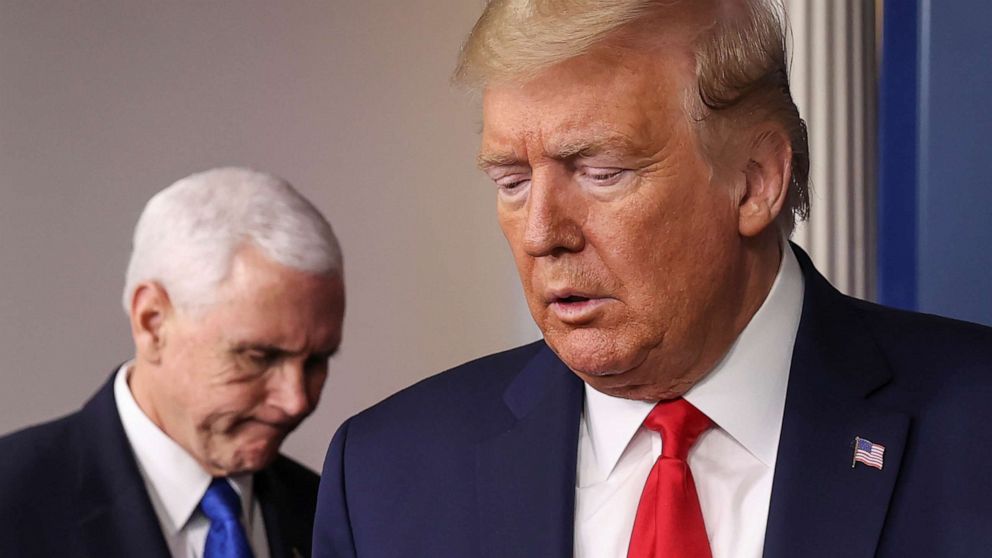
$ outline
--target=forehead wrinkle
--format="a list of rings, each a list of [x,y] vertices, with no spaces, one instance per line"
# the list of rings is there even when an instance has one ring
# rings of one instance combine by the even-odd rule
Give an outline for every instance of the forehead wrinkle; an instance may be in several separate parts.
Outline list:
[[[484,136],[480,152],[477,156],[477,165],[482,171],[495,167],[518,166],[528,166],[532,160],[530,154],[533,150],[539,153],[544,151],[539,147],[543,143],[543,135],[541,131],[524,130],[516,134],[511,130],[509,137],[505,132],[488,138]],[[534,145],[538,146],[537,150],[531,149]]]
[[[502,99],[493,103],[511,116],[500,124],[493,122],[484,126],[482,145],[476,159],[477,166],[484,171],[494,167],[523,166],[539,161],[555,160],[562,161],[575,158],[606,154],[643,156],[649,154],[650,134],[646,134],[645,125],[649,127],[651,123],[625,118],[618,120],[602,119],[602,101],[582,99],[574,109],[563,113],[542,114],[542,110],[535,110],[524,101],[522,106],[514,106]],[[538,107],[551,101],[539,98]],[[548,94],[542,90],[541,96]]]
[[[494,131],[491,125],[484,126],[479,152],[476,157],[476,164],[479,169],[484,171],[494,167],[498,167],[522,165],[526,163],[526,156],[521,156],[518,152],[519,139],[515,137],[513,130]],[[522,147],[526,150],[526,144]]]

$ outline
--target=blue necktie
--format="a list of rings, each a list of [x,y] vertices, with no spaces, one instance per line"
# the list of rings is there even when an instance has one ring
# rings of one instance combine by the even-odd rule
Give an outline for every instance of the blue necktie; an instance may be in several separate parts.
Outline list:
[[[204,558],[251,558],[253,554],[240,520],[241,514],[241,503],[240,498],[225,478],[214,478],[200,502],[200,508],[202,512],[210,521],[210,525],[203,554]]]

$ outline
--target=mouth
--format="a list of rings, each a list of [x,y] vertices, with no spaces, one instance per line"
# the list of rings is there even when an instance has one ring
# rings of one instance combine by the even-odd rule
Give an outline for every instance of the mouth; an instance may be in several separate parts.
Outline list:
[[[278,436],[286,436],[295,428],[298,422],[294,421],[265,420],[257,418],[247,418],[236,425],[235,430],[253,429],[257,432],[263,430]]]
[[[601,312],[602,307],[607,304],[610,298],[598,296],[591,293],[563,290],[550,292],[545,300],[552,313],[562,322],[571,325],[584,325],[594,320]]]
[[[599,298],[602,298],[592,292],[568,287],[549,289],[545,294],[545,303],[578,303]]]

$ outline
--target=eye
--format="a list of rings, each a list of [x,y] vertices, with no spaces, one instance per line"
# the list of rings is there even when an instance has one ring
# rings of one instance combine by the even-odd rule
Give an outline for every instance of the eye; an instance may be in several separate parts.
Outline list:
[[[505,200],[515,200],[520,199],[527,190],[531,182],[530,174],[517,173],[493,179],[497,187],[498,195]]]
[[[253,364],[262,365],[269,363],[269,356],[263,353],[252,351],[247,354],[248,358]]]
[[[498,194],[503,197],[513,197],[518,193],[526,190],[530,183],[531,179],[531,171],[529,167],[517,164],[510,165],[496,165],[485,169],[485,173],[493,182],[496,185]]]
[[[279,357],[275,352],[258,349],[248,349],[242,352],[242,355],[251,365],[262,368],[267,368]]]
[[[608,186],[612,186],[620,182],[628,173],[627,169],[604,167],[584,167],[580,169],[580,179],[589,184],[600,187]]]
[[[507,176],[494,179],[498,189],[505,192],[512,192],[521,188],[529,184],[530,180],[529,176],[517,174]]]

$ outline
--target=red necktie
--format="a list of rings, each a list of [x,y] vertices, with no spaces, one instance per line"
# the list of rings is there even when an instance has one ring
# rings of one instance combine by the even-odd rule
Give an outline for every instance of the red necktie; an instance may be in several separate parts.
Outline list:
[[[711,558],[711,553],[694,481],[686,460],[690,449],[700,435],[712,426],[712,421],[683,398],[659,402],[645,420],[644,427],[662,434],[662,454],[655,463],[647,479],[637,510],[627,558]]]

